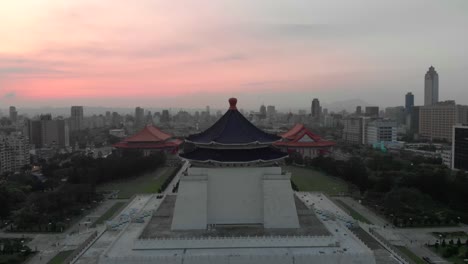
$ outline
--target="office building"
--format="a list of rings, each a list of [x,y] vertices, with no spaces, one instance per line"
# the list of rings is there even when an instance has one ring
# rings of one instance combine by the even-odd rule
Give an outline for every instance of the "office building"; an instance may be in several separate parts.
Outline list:
[[[412,110],[406,117],[406,123],[408,131],[408,133],[414,137],[415,138],[417,138],[419,134],[419,122],[420,110],[420,106],[414,106],[413,105]]]
[[[311,115],[314,120],[320,120],[321,113],[321,109],[319,100],[316,98],[314,98],[312,102],[311,109]]]
[[[412,109],[414,106],[414,95],[410,92],[408,92],[405,97],[405,109],[406,113],[410,113]]]
[[[268,105],[266,110],[267,112],[267,117],[270,118],[274,118],[276,115],[276,111],[275,106],[269,105]]]
[[[399,124],[405,124],[406,122],[406,116],[405,107],[401,106],[396,106],[398,107],[389,107],[385,108],[384,118],[389,119],[390,119],[397,122]]]
[[[30,148],[28,139],[19,132],[15,132],[8,135],[0,135],[0,174],[7,172],[16,172],[20,170],[23,166],[30,164],[30,157],[29,152]]]
[[[169,123],[170,121],[170,115],[168,110],[163,110],[162,113],[160,120],[161,123]]]
[[[424,105],[427,106],[435,104],[439,101],[439,81],[438,74],[435,70],[433,66],[431,66],[425,75],[425,83],[424,88],[425,86],[424,95]]]
[[[397,122],[395,121],[378,119],[376,120],[370,121],[367,125],[366,131],[367,135],[366,134],[367,144],[384,143],[393,142],[397,141]]]
[[[84,115],[83,106],[72,106],[71,109],[71,115],[69,121],[69,127],[70,131],[79,131],[84,129],[84,123],[83,125]]]
[[[135,110],[135,116],[134,127],[138,129],[143,128],[145,126],[145,122],[144,109],[140,107],[136,107]]]
[[[366,144],[367,142],[366,133],[367,125],[370,119],[367,117],[349,117],[351,118],[346,118],[342,120],[343,124],[343,130],[342,139],[346,142],[350,144]]]
[[[468,123],[468,106],[456,105],[454,101],[447,101],[443,102],[440,102],[436,104],[419,107],[419,133],[420,137],[431,141],[436,140],[443,140],[451,142],[453,135],[452,127],[457,124],[462,123]]]
[[[120,128],[122,126],[123,120],[122,116],[118,113],[116,112],[112,112],[111,121],[111,126],[115,128]]]
[[[452,164],[451,168],[457,170],[461,170],[468,171],[468,125],[462,125],[458,124],[458,125],[453,126],[452,135]]]
[[[15,106],[10,106],[9,109],[9,118],[12,123],[16,123],[18,117],[18,113]]]
[[[267,116],[267,111],[265,105],[262,104],[260,107],[259,112],[259,118],[261,119],[265,119]]]
[[[356,110],[355,114],[358,115],[362,115],[362,107],[361,106],[357,106],[356,109]]]
[[[379,116],[379,107],[377,106],[369,106],[365,107],[365,116],[373,118],[378,118]]]
[[[452,147],[448,148],[444,148],[441,150],[440,151],[440,156],[442,159],[442,163],[448,167],[448,168],[452,168]]]
[[[69,146],[69,127],[67,122],[62,119],[58,119],[52,120],[50,113],[49,115],[42,115],[39,120],[28,120],[28,137],[31,145],[35,146],[37,148],[53,147],[62,148]]]

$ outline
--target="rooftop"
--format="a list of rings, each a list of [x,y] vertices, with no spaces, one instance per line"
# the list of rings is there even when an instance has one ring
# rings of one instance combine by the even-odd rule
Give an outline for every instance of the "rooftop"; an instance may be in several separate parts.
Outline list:
[[[274,143],[274,145],[278,146],[301,147],[326,147],[333,146],[337,143],[325,140],[318,135],[314,134],[301,123],[295,125],[295,126],[285,133],[281,134],[282,141]]]
[[[212,126],[206,130],[200,133],[191,135],[186,140],[192,142],[198,145],[208,145],[212,144],[225,145],[245,145],[262,143],[263,144],[268,143],[270,144],[280,139],[280,137],[272,134],[267,133],[258,128],[243,116],[237,109],[237,98],[230,98],[229,100],[230,106],[227,112]]]
[[[180,154],[180,157],[192,161],[205,162],[203,163],[212,162],[232,163],[259,162],[269,162],[279,160],[284,158],[288,155],[276,149],[271,147],[262,147],[264,148],[244,149],[220,149],[198,148],[193,151],[184,154]]]
[[[173,139],[173,136],[160,130],[160,129],[152,125],[146,125],[142,130],[118,143],[113,145],[114,147],[119,148],[136,148],[141,149],[166,148],[170,148],[179,146],[183,141],[178,139]]]

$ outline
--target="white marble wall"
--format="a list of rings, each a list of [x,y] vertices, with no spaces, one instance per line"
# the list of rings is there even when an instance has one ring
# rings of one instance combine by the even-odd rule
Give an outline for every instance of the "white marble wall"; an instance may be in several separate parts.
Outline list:
[[[205,229],[208,224],[264,224],[268,228],[295,228],[299,227],[294,198],[289,179],[290,175],[282,174],[280,167],[266,167],[250,168],[189,168],[188,175],[182,176],[175,208],[172,229]]]

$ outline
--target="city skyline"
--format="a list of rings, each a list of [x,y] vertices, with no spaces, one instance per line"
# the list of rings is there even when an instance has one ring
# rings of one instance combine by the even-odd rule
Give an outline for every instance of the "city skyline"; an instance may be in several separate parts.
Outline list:
[[[415,96],[415,105],[422,105],[424,96],[424,73],[430,65],[434,65],[440,74],[440,102],[455,97],[460,104],[468,104],[464,76],[468,68],[467,59],[464,49],[468,43],[468,38],[463,33],[468,23],[463,11],[468,7],[467,1],[394,1],[385,3],[363,0],[351,3],[336,1],[259,2],[233,1],[221,1],[206,3],[201,11],[197,0],[181,4],[164,1],[143,1],[131,4],[126,1],[76,1],[35,0],[17,2],[11,1],[0,4],[2,42],[0,46],[0,102],[2,106],[14,105],[18,107],[64,106],[69,105],[128,107],[140,106],[183,107],[191,108],[209,105],[215,108],[222,108],[225,98],[234,96],[242,100],[246,108],[255,108],[263,102],[283,108],[289,105],[309,105],[312,98],[320,98],[323,103],[357,98],[382,107],[402,104],[404,93],[411,91]]]

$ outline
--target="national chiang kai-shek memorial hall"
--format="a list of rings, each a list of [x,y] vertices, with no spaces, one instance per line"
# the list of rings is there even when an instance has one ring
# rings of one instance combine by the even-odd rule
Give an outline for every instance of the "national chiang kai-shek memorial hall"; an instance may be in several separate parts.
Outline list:
[[[376,264],[373,252],[348,228],[358,225],[356,221],[324,195],[319,193],[294,192],[291,187],[291,174],[280,167],[288,154],[274,146],[283,139],[279,136],[267,133],[259,129],[246,119],[237,109],[237,99],[230,98],[228,111],[212,126],[201,133],[188,136],[185,141],[184,150],[178,155],[185,162],[174,181],[179,180],[178,193],[172,193],[137,195],[117,217],[107,223],[106,230],[96,236],[95,240],[80,256],[75,263],[81,264],[88,263],[121,264],[128,263],[151,264],[155,263],[176,264],[303,264],[309,263],[340,264]],[[142,136],[134,143],[128,139],[126,145],[141,144],[148,138]],[[148,127],[145,133],[150,139],[152,132]]]
[[[231,97],[229,110],[211,127],[202,133],[189,136],[186,140],[186,144],[195,144],[195,149],[189,152],[180,154],[181,158],[188,160],[192,165],[181,179],[179,192],[175,206],[174,217],[172,224],[172,229],[205,229],[209,225],[259,225],[265,228],[298,228],[299,225],[289,173],[283,173],[278,163],[288,155],[271,146],[281,137],[263,132],[247,120],[236,108],[237,99]]]

